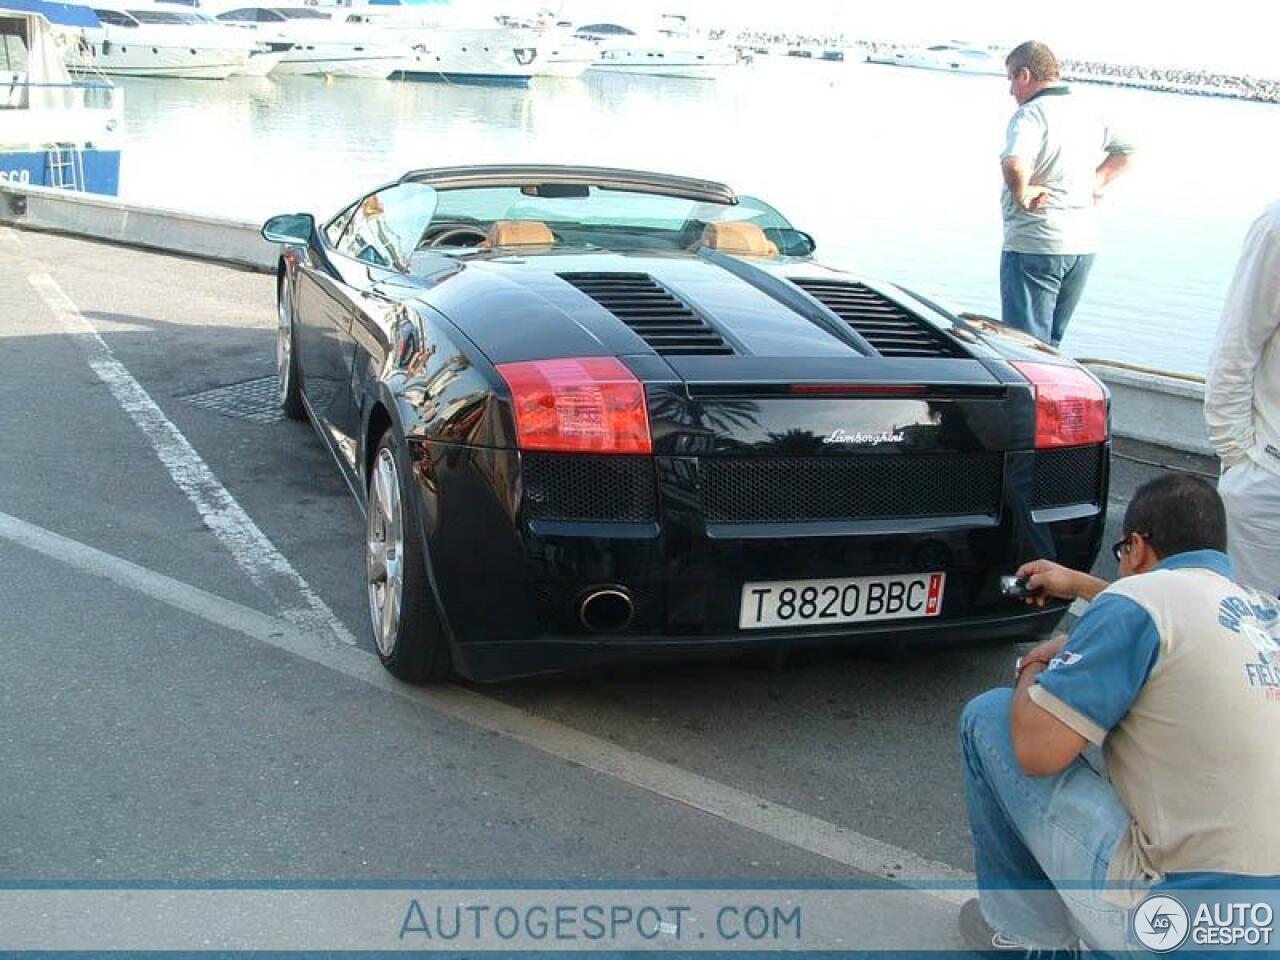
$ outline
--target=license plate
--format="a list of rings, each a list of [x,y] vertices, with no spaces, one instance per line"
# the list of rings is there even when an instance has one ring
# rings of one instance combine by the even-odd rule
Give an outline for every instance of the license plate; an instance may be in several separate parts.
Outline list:
[[[745,583],[742,590],[739,627],[744,629],[855,623],[937,616],[941,613],[945,576],[942,572],[911,575]]]

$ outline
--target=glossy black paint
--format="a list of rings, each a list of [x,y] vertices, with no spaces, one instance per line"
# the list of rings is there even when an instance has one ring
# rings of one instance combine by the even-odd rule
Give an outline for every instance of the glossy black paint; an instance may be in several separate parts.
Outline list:
[[[408,276],[343,257],[318,230],[309,246],[287,248],[278,282],[293,285],[297,358],[308,412],[363,506],[371,453],[386,428],[410,447],[416,506],[430,574],[459,671],[479,681],[554,670],[596,660],[742,647],[901,638],[956,642],[1029,636],[1049,629],[1064,610],[1056,604],[1036,613],[999,596],[998,578],[1038,555],[1088,569],[1100,545],[1107,486],[1105,469],[1095,499],[1066,509],[1034,510],[1034,392],[1009,360],[1065,361],[1035,341],[978,320],[965,321],[888,284],[875,287],[953,338],[969,356],[962,359],[877,357],[841,320],[788,281],[800,277],[851,278],[806,260],[751,261],[699,254],[478,251],[462,256],[420,252]],[[532,519],[507,391],[496,364],[566,356],[618,356],[645,385],[653,437],[657,516],[637,523]],[[975,454],[1002,457],[1005,480],[997,511],[978,516],[795,523],[709,524],[700,505],[699,459]],[[740,632],[736,623],[744,581],[855,576],[945,570],[948,580],[941,619],[847,627]],[[608,311],[557,275],[563,272],[646,272],[710,318],[737,350],[737,356],[663,357]],[[620,634],[591,634],[577,620],[576,605],[588,590],[616,584],[636,600],[636,620]],[[836,431],[901,434],[901,439],[864,449],[823,442]],[[845,384],[849,395],[794,396],[792,384]],[[921,394],[876,394],[875,388],[922,387]]]

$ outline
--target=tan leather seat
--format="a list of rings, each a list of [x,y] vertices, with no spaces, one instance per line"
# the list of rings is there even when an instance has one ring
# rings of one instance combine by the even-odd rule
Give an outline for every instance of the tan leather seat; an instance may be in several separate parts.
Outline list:
[[[538,221],[520,221],[500,220],[493,223],[489,230],[485,245],[491,248],[515,246],[549,246],[554,244],[555,238],[545,223]]]
[[[776,257],[779,251],[776,245],[768,239],[763,230],[757,224],[741,222],[729,222],[727,223],[710,223],[705,227],[702,237],[702,245],[721,252],[738,255]]]

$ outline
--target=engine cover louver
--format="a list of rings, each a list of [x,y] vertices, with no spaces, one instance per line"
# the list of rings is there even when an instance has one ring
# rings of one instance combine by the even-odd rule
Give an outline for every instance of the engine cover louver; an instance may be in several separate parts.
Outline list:
[[[561,278],[594,300],[632,329],[660,355],[728,355],[734,353],[732,347],[692,308],[644,273],[611,273],[579,272],[558,274]]]
[[[790,282],[803,290],[847,323],[885,357],[965,357],[964,351],[925,321],[861,283],[803,278],[791,278]]]

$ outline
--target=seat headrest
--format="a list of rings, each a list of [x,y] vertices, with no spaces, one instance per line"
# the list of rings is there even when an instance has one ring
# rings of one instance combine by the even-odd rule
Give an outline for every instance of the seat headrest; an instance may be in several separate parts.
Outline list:
[[[487,244],[490,248],[513,246],[553,245],[555,240],[551,230],[541,221],[522,221],[500,220],[494,222],[488,231]]]
[[[753,256],[777,256],[779,251],[776,245],[768,239],[763,230],[757,224],[741,222],[730,223],[708,223],[702,234],[702,245],[724,253]]]

